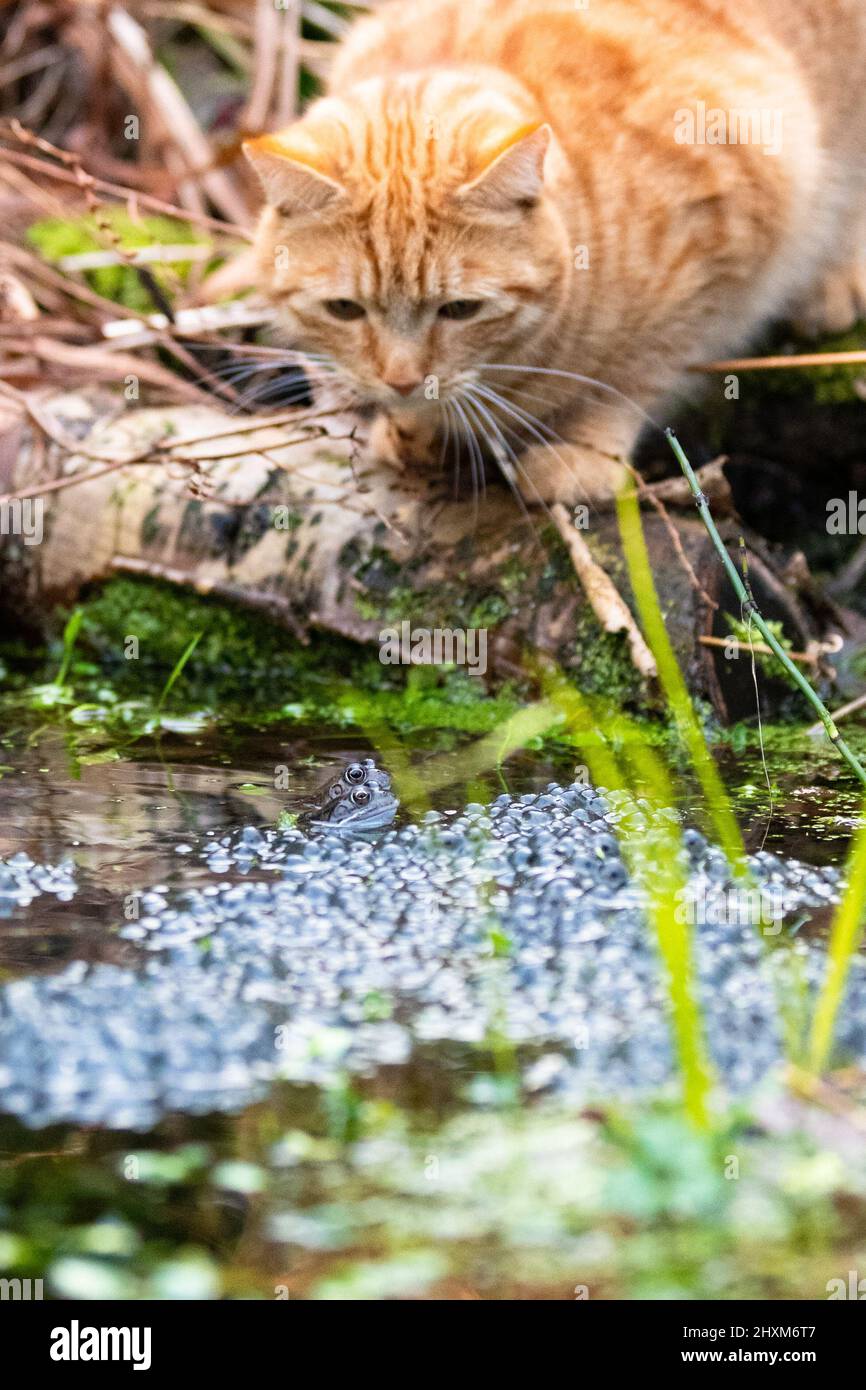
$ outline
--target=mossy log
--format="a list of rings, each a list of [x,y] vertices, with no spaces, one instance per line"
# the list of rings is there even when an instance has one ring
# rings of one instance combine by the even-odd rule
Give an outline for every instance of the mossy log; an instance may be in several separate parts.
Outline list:
[[[525,673],[538,653],[554,659],[585,689],[651,705],[655,693],[633,668],[624,634],[603,632],[572,569],[566,547],[542,510],[527,516],[504,487],[490,486],[478,504],[453,496],[443,478],[375,467],[364,459],[357,423],[334,414],[320,419],[288,412],[270,420],[232,417],[206,406],[125,407],[116,397],[96,392],[54,396],[27,408],[22,399],[3,398],[0,419],[0,480],[6,533],[0,539],[0,604],[19,625],[42,629],[87,588],[121,572],[156,577],[268,613],[303,642],[319,630],[378,645],[381,630],[408,621],[414,628],[487,629],[489,677]],[[694,695],[709,701],[723,721],[755,711],[750,665],[700,641],[701,636],[730,634],[725,614],[738,612],[706,533],[692,511],[661,516],[649,509],[644,516],[647,544],[669,633]],[[765,616],[780,619],[797,648],[820,636],[814,612],[756,538],[747,536],[751,579]],[[584,540],[627,601],[631,601],[615,516],[590,510]],[[38,545],[15,533],[9,501],[34,493],[41,501],[44,533]],[[778,708],[788,688],[764,681],[765,709]]]

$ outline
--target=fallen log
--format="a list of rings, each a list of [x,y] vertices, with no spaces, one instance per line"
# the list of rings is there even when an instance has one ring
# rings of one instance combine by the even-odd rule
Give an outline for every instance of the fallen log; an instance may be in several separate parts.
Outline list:
[[[315,408],[265,417],[232,417],[211,406],[187,404],[130,409],[116,396],[97,391],[30,399],[6,387],[0,406],[0,607],[8,619],[39,631],[89,587],[118,574],[148,575],[265,612],[306,643],[318,630],[377,645],[384,629],[486,629],[489,677],[527,671],[534,653],[553,658],[583,686],[622,696],[625,687],[604,669],[613,663],[636,699],[654,700],[651,670],[633,666],[634,631],[613,632],[597,604],[605,585],[582,587],[561,534],[564,518],[522,511],[505,487],[490,486],[478,502],[455,497],[444,477],[379,468],[363,457],[363,428],[356,419]],[[647,543],[670,636],[693,693],[709,702],[723,721],[755,713],[751,665],[732,648],[700,640],[731,635],[725,614],[740,611],[702,526],[692,513],[672,512],[657,504],[643,516]],[[766,616],[781,619],[796,648],[804,649],[823,636],[805,584],[788,579],[758,538],[747,535],[750,577]],[[591,558],[633,608],[614,516],[589,509],[579,534],[584,579]],[[15,508],[27,502],[41,511],[41,540],[15,533]],[[765,713],[790,698],[782,682],[762,680]],[[724,508],[725,478],[717,466],[706,484],[715,488],[717,515]],[[727,539],[735,544],[743,528],[729,521]]]

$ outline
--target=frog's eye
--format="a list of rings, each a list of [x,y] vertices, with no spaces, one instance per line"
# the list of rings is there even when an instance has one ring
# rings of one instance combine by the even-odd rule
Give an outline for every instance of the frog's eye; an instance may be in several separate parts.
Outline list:
[[[352,763],[347,767],[344,775],[347,781],[356,785],[363,783],[366,779],[367,774],[364,766],[360,763]]]
[[[371,795],[369,790],[362,788],[358,788],[352,792],[351,799],[354,804],[360,806],[366,805],[370,801]]]
[[[328,792],[328,797],[333,800],[339,799],[343,794],[343,788],[341,783],[338,781],[330,785]]]

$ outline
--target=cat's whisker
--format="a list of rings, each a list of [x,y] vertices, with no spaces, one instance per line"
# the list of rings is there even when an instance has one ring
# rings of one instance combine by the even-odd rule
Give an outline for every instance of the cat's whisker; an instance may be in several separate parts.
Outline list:
[[[310,386],[306,381],[287,387],[284,381],[270,379],[260,382],[256,382],[239,396],[228,413],[233,414],[261,403],[274,401],[273,410],[291,409],[294,405],[303,405],[306,410],[317,410],[316,402],[310,402]],[[345,409],[348,401],[345,397],[334,402],[337,409]],[[300,411],[299,418],[304,413]]]
[[[479,418],[478,403],[472,399],[468,391],[464,389],[458,393],[462,408],[477,444],[480,433],[482,443],[490,449],[491,441],[482,419]],[[483,453],[480,453],[480,460],[483,464]]]
[[[257,378],[251,381],[247,378],[238,379],[233,382],[232,389],[235,393],[235,400],[242,403],[253,402],[259,399],[275,399],[282,394],[288,402],[297,400],[304,401],[311,406],[314,401],[314,394],[309,383],[305,378],[292,380],[284,377],[277,378],[270,376],[263,378]]]
[[[251,345],[193,343],[189,349],[194,358],[203,352],[217,352],[230,358],[224,364],[216,363],[210,368],[202,361],[198,380],[220,399],[230,402],[235,409],[243,409],[245,405],[259,401],[273,400],[284,392],[286,405],[297,403],[312,404],[316,382],[315,371],[323,369],[323,362],[301,354],[288,355],[284,352],[253,347],[253,354],[245,361],[236,361],[234,349]],[[252,383],[248,390],[238,391],[247,381]]]
[[[478,418],[465,392],[461,394],[462,408],[468,420],[476,446],[479,472],[483,483],[484,494],[486,498],[486,481],[483,451],[477,435],[476,430],[480,433],[482,443],[494,453],[493,447],[483,423]],[[475,521],[477,527],[477,505],[475,511]]]
[[[576,373],[555,368],[532,366],[524,364],[492,363],[479,363],[476,370],[502,371],[533,374],[571,380],[615,396],[640,415],[643,420],[663,434],[664,428],[635,400],[617,388],[595,378]]]
[[[471,403],[474,408],[482,417],[482,428],[487,443],[497,460],[498,465],[534,534],[538,535],[537,529],[518,485],[514,471],[526,477],[544,508],[550,516],[549,509],[523,468],[498,423],[478,398],[474,396],[469,386],[462,389],[462,398]],[[483,426],[484,420],[495,432],[494,437]]]
[[[484,477],[484,457],[481,452],[481,447],[478,443],[473,425],[464,408],[455,402],[455,406],[466,425],[466,440],[468,451],[468,464],[470,464],[470,476],[473,487],[473,531],[478,531],[478,508],[481,498],[481,482]]]
[[[445,419],[448,424],[448,443],[449,447],[453,445],[453,455],[455,455],[455,501],[460,495],[460,436],[455,417],[455,412],[449,400],[443,400],[442,404],[445,409]],[[448,452],[442,462],[448,461]]]
[[[442,432],[442,443],[440,452],[439,467],[441,473],[445,473],[445,464],[448,453],[448,447],[450,442],[452,426],[448,400],[444,398],[441,402],[444,421],[444,428]],[[457,470],[456,487],[459,487],[459,451],[457,451]]]
[[[535,485],[528,470],[521,464],[519,455],[505,437],[505,431],[522,447],[525,443],[524,438],[511,426],[497,420],[491,410],[486,407],[470,387],[469,393],[476,410],[482,413],[495,433],[496,439],[492,441],[488,432],[487,437],[498,463],[510,485],[515,486],[512,470],[516,470],[525,479],[546,512],[550,515],[547,504]],[[518,490],[516,494],[521,505],[525,510],[525,498]],[[506,458],[500,456],[505,452]],[[503,467],[507,462],[508,468]]]
[[[454,426],[455,468],[455,498],[459,498],[464,458],[464,451],[463,438],[453,402],[450,407],[452,422]]]
[[[571,391],[558,400],[549,396],[543,396],[533,392],[524,387],[512,385],[501,385],[497,384],[496,391],[503,396],[516,396],[523,400],[530,400],[546,407],[548,411],[556,412],[572,403],[575,398]]]
[[[262,370],[261,365],[246,363],[228,363],[223,366],[216,364],[209,366],[205,362],[196,361],[197,349],[190,349],[189,358],[176,354],[186,367],[192,369],[190,373],[195,381],[214,395],[224,400],[236,400],[235,386]]]
[[[258,399],[271,399],[282,391],[292,398],[285,402],[290,405],[295,399],[307,399],[308,403],[324,380],[318,373],[328,374],[329,364],[310,360],[305,363],[302,357],[296,360],[268,357],[247,362],[230,364],[222,371],[215,369],[213,374],[222,381],[237,385],[252,379],[252,384],[240,397],[240,405],[248,404]],[[342,409],[349,403],[348,386],[338,375],[335,381],[328,378],[328,389],[342,388],[339,404]],[[304,369],[313,366],[313,371]]]
[[[555,446],[552,441],[557,441],[565,446],[567,442],[551,427],[527,411],[511,402],[507,402],[492,388],[476,383],[474,390],[512,418],[533,436],[536,441],[548,449],[567,472],[578,482],[578,475],[576,470]],[[586,498],[590,505],[592,499]]]
[[[569,396],[558,402],[531,392],[522,387],[512,386],[498,386],[494,394],[501,396],[501,404],[505,405],[505,397],[515,396],[519,399],[510,403],[538,426],[548,432],[551,438],[568,448],[568,442],[553,427],[548,419],[543,419],[531,412],[522,402],[531,401],[546,407],[547,412],[553,412],[554,418],[559,408],[565,408],[574,398]],[[493,392],[492,387],[485,383],[486,389]]]
[[[511,417],[530,431],[535,439],[550,448],[558,460],[573,473],[575,472],[554,446],[555,441],[567,448],[568,443],[548,422],[541,419],[524,407],[512,401],[507,401],[491,387],[478,384],[475,389],[481,392],[492,403],[508,413]]]
[[[479,475],[483,481],[484,469],[483,459],[471,424],[460,400],[455,396],[451,398],[453,406],[462,425],[466,437],[470,470],[473,492],[473,529],[477,529],[479,505]]]
[[[257,376],[266,376],[267,381],[279,379],[272,367],[255,364],[244,364],[229,367],[224,370],[217,368],[211,370],[210,375],[216,380],[224,384],[233,384],[247,380]],[[300,368],[293,368],[294,373],[299,374]],[[283,373],[284,380],[288,373]]]
[[[307,384],[297,384],[287,390],[285,383],[270,380],[255,383],[239,394],[229,413],[235,413],[246,408],[282,397],[281,404],[290,409],[296,403],[309,401],[309,389]]]
[[[262,360],[269,359],[277,366],[282,360],[289,364],[302,364],[304,360],[326,363],[333,360],[326,355],[302,349],[278,348],[260,344],[246,343],[200,341],[186,336],[181,342],[197,353],[208,352],[218,352],[238,356],[256,357]]]
[[[457,414],[453,396],[448,403],[449,416],[452,424],[453,432],[453,439],[456,463],[455,470],[455,484],[458,489],[455,495],[459,496],[459,482],[463,451],[463,430]]]

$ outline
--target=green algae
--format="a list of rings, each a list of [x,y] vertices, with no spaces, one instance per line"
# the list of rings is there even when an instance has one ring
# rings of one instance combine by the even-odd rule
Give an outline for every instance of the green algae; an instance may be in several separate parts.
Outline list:
[[[264,616],[155,580],[117,577],[83,600],[74,658],[66,660],[70,684],[59,704],[82,709],[92,702],[95,722],[106,709],[138,700],[147,711],[159,700],[168,672],[181,661],[194,635],[199,639],[171,696],[171,709],[187,711],[206,707],[226,717],[238,714],[260,721],[275,719],[328,722],[342,728],[381,721],[400,731],[441,729],[474,734],[489,733],[513,715],[532,694],[531,677],[494,686],[460,668],[383,665],[376,650],[332,635],[314,634],[308,646]],[[641,688],[620,635],[603,633],[590,613],[580,618],[574,649],[579,659],[575,679],[586,694],[603,696],[607,704],[640,704]],[[491,626],[505,600],[480,590],[465,598],[465,610],[459,615],[468,626]],[[13,662],[6,686],[7,694],[25,695],[27,684]],[[45,654],[48,666],[60,649],[57,638]],[[441,601],[448,608],[450,591]],[[403,620],[407,608],[396,608]]]
[[[50,706],[72,714],[80,735],[128,737],[154,732],[154,719],[164,708],[173,715],[193,713],[214,721],[317,723],[344,729],[381,721],[398,730],[442,730],[470,733],[487,733],[520,708],[521,696],[513,682],[490,693],[481,679],[450,667],[397,667],[380,663],[377,652],[336,636],[316,634],[308,645],[264,617],[158,581],[122,578],[112,580],[81,603],[73,653],[56,638],[41,655],[34,680],[32,654],[12,646],[2,695],[7,709],[48,711],[49,705],[37,692],[55,691]],[[183,671],[165,700],[166,677],[184,661]],[[58,686],[55,668],[63,660],[63,682]]]
[[[460,668],[382,665],[375,650],[332,635],[314,634],[308,646],[264,616],[156,580],[118,577],[84,598],[73,651],[58,634],[42,653],[9,643],[4,649],[0,691],[7,741],[27,736],[35,720],[60,723],[79,764],[115,757],[134,740],[163,732],[193,736],[209,725],[227,729],[281,724],[339,730],[391,730],[394,736],[444,750],[467,738],[495,733],[537,697],[537,671],[527,654],[526,677],[491,686]],[[591,701],[600,737],[616,753],[623,743],[617,714],[626,707],[636,712],[640,738],[649,746],[666,746],[673,767],[682,763],[677,740],[664,711],[648,709],[622,635],[603,633],[588,610],[581,615],[568,653],[559,653],[565,682]],[[708,708],[698,712],[706,736],[727,762],[725,775],[736,801],[752,813],[766,792],[757,731],[751,723],[720,730]],[[832,762],[798,724],[765,724],[764,743],[775,777],[811,773],[832,779]],[[581,748],[563,725],[531,741],[565,765]],[[201,634],[169,696],[160,703],[167,679],[197,634]],[[864,747],[866,731],[852,727],[852,744]],[[833,799],[847,813],[845,787]],[[56,678],[62,661],[66,667],[62,684]]]

